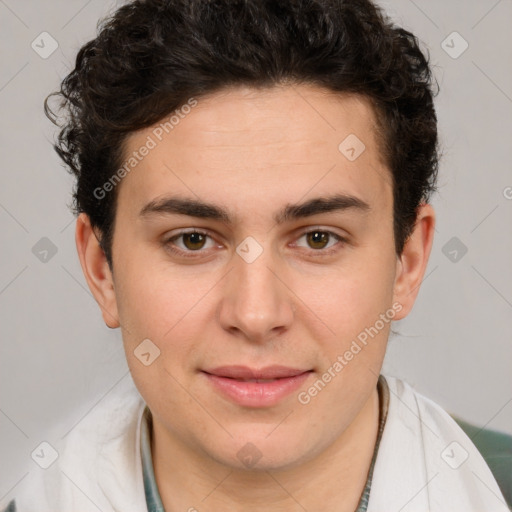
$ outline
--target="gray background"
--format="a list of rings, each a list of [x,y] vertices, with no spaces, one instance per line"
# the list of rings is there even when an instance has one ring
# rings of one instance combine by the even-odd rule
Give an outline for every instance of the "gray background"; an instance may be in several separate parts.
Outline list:
[[[119,331],[107,329],[82,275],[74,244],[74,218],[67,207],[73,182],[50,145],[56,131],[41,110],[44,99],[70,70],[79,47],[95,35],[97,20],[120,4],[97,0],[53,0],[44,2],[0,0],[0,30],[2,63],[0,71],[0,110],[2,114],[0,212],[2,243],[0,274],[1,357],[0,364],[0,499],[15,496],[15,487],[29,471],[39,470],[29,455],[44,440],[58,447],[61,440],[128,372]],[[512,1],[396,0],[381,3],[398,22],[418,35],[428,46],[441,88],[437,106],[444,155],[440,175],[440,190],[433,200],[438,216],[437,233],[429,266],[416,306],[408,319],[394,325],[401,335],[391,339],[383,373],[403,378],[420,392],[470,422],[512,433],[512,271],[512,173]],[[59,43],[55,52],[44,60],[30,45],[45,30]],[[440,44],[456,30],[470,46],[457,59],[447,54]],[[31,251],[42,237],[50,239],[58,251],[44,263]],[[446,40],[452,54],[460,52],[462,39],[451,36]],[[446,245],[455,236],[455,246]],[[468,248],[462,257],[461,244]]]

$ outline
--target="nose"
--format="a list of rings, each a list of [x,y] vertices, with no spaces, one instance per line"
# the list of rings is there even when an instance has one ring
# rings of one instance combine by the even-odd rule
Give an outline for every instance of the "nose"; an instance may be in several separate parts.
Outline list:
[[[254,261],[250,262],[237,254],[233,258],[234,268],[228,274],[225,279],[219,311],[219,319],[223,328],[238,336],[255,343],[262,343],[289,329],[293,321],[295,308],[293,301],[294,295],[287,286],[283,268],[278,257],[273,255],[269,248],[263,251]]]

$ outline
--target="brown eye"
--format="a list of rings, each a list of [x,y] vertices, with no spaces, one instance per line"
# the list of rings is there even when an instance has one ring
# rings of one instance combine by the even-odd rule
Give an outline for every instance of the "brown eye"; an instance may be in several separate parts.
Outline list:
[[[185,233],[179,236],[183,237],[183,242],[186,248],[191,250],[195,250],[202,249],[205,243],[206,236],[201,233],[195,232]]]
[[[318,231],[312,231],[306,234],[308,243],[312,248],[317,249],[324,249],[328,242],[329,242],[330,236],[328,232]]]
[[[207,249],[212,249],[215,245],[214,241],[208,233],[195,230],[186,232],[182,232],[164,240],[163,245],[168,251],[179,256],[190,257],[198,257],[206,255]]]
[[[294,245],[302,248],[308,250],[309,254],[316,257],[327,256],[334,254],[341,250],[347,240],[346,238],[332,231],[321,229],[313,229],[303,233]]]

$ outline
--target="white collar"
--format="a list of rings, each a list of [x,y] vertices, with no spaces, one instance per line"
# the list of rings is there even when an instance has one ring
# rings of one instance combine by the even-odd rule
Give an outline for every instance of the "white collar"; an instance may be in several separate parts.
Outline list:
[[[375,465],[367,512],[509,512],[502,494],[489,468],[473,443],[451,417],[440,406],[417,392],[407,383],[394,377],[385,376],[390,394],[388,414]],[[140,451],[140,437],[142,416],[146,405],[135,388],[131,376],[126,376],[56,448],[60,455],[56,462],[46,471],[31,465],[29,474],[15,490],[15,498],[18,512],[52,512],[58,511],[103,512],[144,512],[146,507]],[[466,451],[469,456],[460,466],[454,469]]]

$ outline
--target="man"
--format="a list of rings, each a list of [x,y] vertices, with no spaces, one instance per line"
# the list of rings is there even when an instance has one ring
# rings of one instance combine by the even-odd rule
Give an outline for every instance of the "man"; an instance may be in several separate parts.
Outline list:
[[[32,479],[9,508],[24,511],[225,511],[507,511],[505,495],[478,447],[445,411],[400,380],[380,374],[392,323],[410,313],[423,279],[433,240],[435,214],[427,199],[435,188],[438,161],[436,120],[430,68],[413,35],[392,25],[370,1],[147,0],[131,2],[120,8],[79,52],[75,68],[62,83],[61,94],[69,116],[55,148],[76,177],[76,243],[84,275],[109,328],[120,328],[132,378],[105,399],[69,436],[56,464]]]

